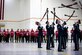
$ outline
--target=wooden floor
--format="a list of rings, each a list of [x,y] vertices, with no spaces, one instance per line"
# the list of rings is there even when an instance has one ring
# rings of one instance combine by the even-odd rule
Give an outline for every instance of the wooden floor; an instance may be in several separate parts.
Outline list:
[[[74,47],[74,44],[72,43],[70,43],[70,40],[67,44],[67,49],[63,51],[65,52],[59,52],[57,51],[58,45],[58,43],[55,43],[55,48],[52,48],[52,50],[46,50],[46,43],[42,43],[42,48],[40,49],[37,48],[37,43],[0,43],[0,55],[82,55],[82,43],[80,43],[80,50],[78,51],[73,51]]]

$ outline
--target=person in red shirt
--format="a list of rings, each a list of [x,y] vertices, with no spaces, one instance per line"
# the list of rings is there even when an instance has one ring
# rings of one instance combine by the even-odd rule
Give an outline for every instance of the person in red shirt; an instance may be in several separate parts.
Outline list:
[[[34,42],[34,30],[32,28],[31,33],[31,42]]]
[[[13,42],[14,42],[14,33],[13,29],[11,29],[10,34],[10,41]]]
[[[21,33],[22,35],[22,41],[24,44],[24,40],[26,32],[24,29],[23,29]]]
[[[16,42],[18,43],[20,35],[19,29],[17,29],[17,31],[15,33],[16,36],[14,37],[16,38],[15,41]]]
[[[29,43],[30,39],[29,37],[30,37],[28,28],[26,32],[25,31],[25,35],[26,43],[28,41]]]
[[[22,40],[23,36],[23,30],[21,28],[19,34],[20,34],[19,38],[19,42],[24,42],[23,38]]]
[[[58,31],[55,32],[56,36],[56,43],[58,39]]]
[[[38,32],[38,30],[36,30],[35,33],[35,42],[37,42]]]
[[[7,42],[7,32],[4,28],[3,33],[3,38],[4,42]]]

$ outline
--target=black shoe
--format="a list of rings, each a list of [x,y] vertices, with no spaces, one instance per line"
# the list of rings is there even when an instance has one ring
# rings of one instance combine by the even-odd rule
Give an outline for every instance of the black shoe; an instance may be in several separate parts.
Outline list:
[[[79,49],[74,49],[74,51],[79,51]]]
[[[54,46],[51,46],[51,48],[54,48]]]
[[[37,48],[41,48],[43,47],[39,47]]]
[[[65,49],[67,48],[62,48]]]
[[[58,50],[58,52],[63,52],[63,50]]]
[[[52,49],[48,49],[46,50],[50,50]]]

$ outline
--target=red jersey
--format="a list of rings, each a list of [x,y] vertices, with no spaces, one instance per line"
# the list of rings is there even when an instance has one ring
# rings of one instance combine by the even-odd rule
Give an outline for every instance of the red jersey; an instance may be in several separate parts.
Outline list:
[[[13,37],[14,35],[14,31],[10,31],[10,36]]]
[[[72,34],[74,30],[71,30],[71,32]]]
[[[16,36],[19,37],[20,36],[20,32],[18,31],[16,31]]]
[[[29,36],[30,35],[29,31],[26,31],[26,36]]]
[[[20,33],[20,36],[23,36],[23,31],[18,32]]]
[[[38,37],[38,30],[36,30],[35,33],[35,37]]]
[[[4,31],[3,34],[4,37],[7,37],[7,31]]]
[[[46,36],[46,32],[47,31],[43,30],[43,36]]]
[[[34,30],[31,30],[31,36],[34,36]]]
[[[58,31],[56,31],[56,32],[55,35],[56,33],[56,38],[58,38]]]
[[[23,36],[27,35],[26,34],[26,31],[21,31],[23,32]]]

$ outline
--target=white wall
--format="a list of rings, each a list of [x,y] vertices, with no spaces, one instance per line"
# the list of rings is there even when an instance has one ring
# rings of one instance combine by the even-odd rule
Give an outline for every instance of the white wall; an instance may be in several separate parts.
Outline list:
[[[30,0],[20,0],[20,12],[21,16],[20,14],[21,19],[22,19],[30,18]]]
[[[5,20],[12,19],[16,19],[16,20],[21,18],[20,15],[20,2],[19,4],[20,0],[5,0],[5,9],[4,7],[5,12],[4,15],[5,13]]]
[[[15,20],[19,20],[27,18],[30,18],[30,0],[5,0],[5,20],[14,19]]]
[[[20,21],[20,20],[29,19],[30,18],[30,0],[5,0],[5,8],[4,8],[4,14],[6,15],[4,16],[5,20],[10,20],[10,21],[13,21],[14,20],[14,21]],[[8,28],[9,29],[13,28],[13,29],[23,28],[30,23],[30,21],[29,22],[27,21],[27,22],[25,21],[24,22],[5,22],[5,27],[6,29]],[[4,23],[3,21],[2,23]],[[25,25],[25,24],[27,24]],[[26,22],[26,23],[25,22]],[[28,27],[27,28],[28,28]]]
[[[30,29],[30,19],[28,19],[28,20],[20,22],[19,23],[20,27],[19,25],[20,28],[18,29]]]
[[[14,30],[20,29],[18,28],[20,27],[18,22],[6,22],[5,27],[5,29],[9,29],[9,31],[12,27]]]
[[[40,18],[41,12],[41,0],[30,0],[30,18]]]

